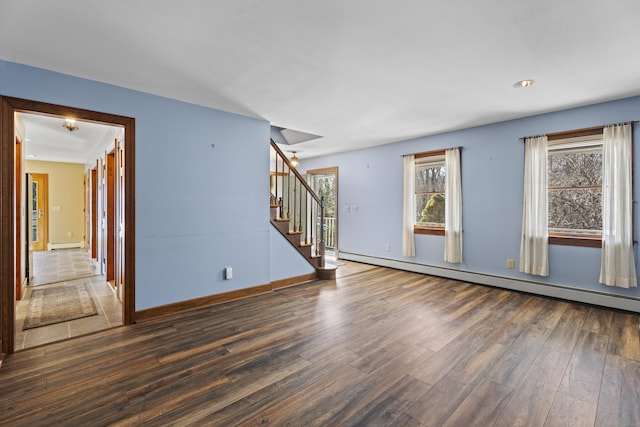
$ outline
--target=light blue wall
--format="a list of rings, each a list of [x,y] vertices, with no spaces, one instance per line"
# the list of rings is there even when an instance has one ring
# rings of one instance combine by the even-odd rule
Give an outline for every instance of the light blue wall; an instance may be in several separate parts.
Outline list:
[[[307,260],[299,254],[295,248],[291,244],[275,227],[271,227],[270,232],[270,280],[273,281],[315,273],[315,270]]]
[[[640,96],[616,101],[535,116],[334,155],[304,160],[299,169],[303,170],[339,166],[339,250],[343,252],[444,267],[479,273],[537,281],[629,296],[640,296],[638,288],[628,290],[608,287],[598,283],[601,250],[597,248],[585,248],[551,245],[549,251],[551,276],[545,278],[518,273],[518,266],[521,228],[524,154],[520,137],[575,129],[640,119]],[[463,209],[463,265],[447,264],[443,259],[444,240],[442,236],[416,235],[416,257],[401,256],[402,240],[402,154],[461,146]],[[639,133],[640,127],[635,125],[635,166],[640,165]],[[636,172],[634,182],[634,201],[640,198],[640,174]],[[506,259],[516,260],[516,270],[506,269]],[[640,263],[636,245],[636,269],[640,274]],[[357,205],[357,210],[344,210],[345,205]],[[638,235],[637,210],[636,205],[636,239]],[[386,253],[387,243],[392,249]]]
[[[136,310],[269,283],[271,279],[269,204],[269,122],[262,121],[97,82],[4,61],[0,61],[0,94],[136,118]],[[278,278],[287,277],[286,255],[281,255],[276,264]],[[233,280],[223,280],[223,268],[228,265],[233,266]],[[297,275],[298,266],[294,265],[289,277]]]

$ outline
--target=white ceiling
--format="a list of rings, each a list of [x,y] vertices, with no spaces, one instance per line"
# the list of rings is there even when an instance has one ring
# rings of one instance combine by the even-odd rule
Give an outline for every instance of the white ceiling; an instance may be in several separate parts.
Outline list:
[[[65,123],[65,118],[59,117],[26,113],[20,113],[20,118],[24,124],[25,130],[25,154],[27,160],[34,160],[89,164],[99,157],[101,148],[104,150],[122,130],[120,127],[89,122],[77,121],[78,130],[71,132],[61,126]]]
[[[268,120],[274,125],[323,137],[294,145],[301,158],[374,145],[640,94],[640,0],[482,0],[321,0],[208,0],[172,1],[144,0],[128,1],[44,0],[28,1],[0,0],[0,58]],[[535,85],[527,89],[514,89],[513,82],[535,78]]]

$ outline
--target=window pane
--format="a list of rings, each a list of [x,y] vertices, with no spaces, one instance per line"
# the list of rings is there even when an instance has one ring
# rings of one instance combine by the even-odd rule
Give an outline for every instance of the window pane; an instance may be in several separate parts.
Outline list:
[[[601,231],[602,227],[602,204],[601,199],[602,193],[600,188],[589,188],[585,189],[571,189],[549,190],[549,229],[553,231],[578,232]]]
[[[444,165],[430,166],[429,167],[416,165],[415,188],[415,192],[444,192],[446,169]]]
[[[574,152],[566,151],[564,152],[550,152],[548,159],[548,183],[549,187],[569,187],[600,186],[602,182],[602,152]]]
[[[437,193],[433,194],[416,194],[416,225],[437,225],[444,226],[445,220],[445,193]]]

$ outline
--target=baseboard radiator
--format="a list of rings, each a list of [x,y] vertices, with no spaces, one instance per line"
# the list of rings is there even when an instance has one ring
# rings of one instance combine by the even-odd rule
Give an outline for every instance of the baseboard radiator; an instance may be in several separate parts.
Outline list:
[[[562,285],[535,281],[453,269],[385,258],[343,252],[339,252],[339,259],[349,260],[379,266],[453,279],[471,283],[475,283],[557,298],[640,313],[640,298],[620,295],[578,288]]]
[[[78,248],[84,248],[84,243],[85,242],[82,241],[78,242],[56,243],[48,243],[47,250],[63,249]]]

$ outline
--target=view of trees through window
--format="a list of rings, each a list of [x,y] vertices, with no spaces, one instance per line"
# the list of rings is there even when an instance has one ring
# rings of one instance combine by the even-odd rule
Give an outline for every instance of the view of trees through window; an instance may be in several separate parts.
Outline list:
[[[446,169],[443,163],[426,165],[417,163],[415,170],[415,189],[416,225],[429,225],[444,226],[445,220],[445,185]]]
[[[553,232],[562,232],[574,234],[600,234],[602,226],[602,149],[599,147],[580,150],[567,150],[549,151],[548,160],[548,176],[549,230]]]
[[[314,189],[316,193],[319,197],[324,197],[325,205],[325,217],[331,218],[335,218],[336,201],[335,198],[336,191],[335,186],[335,178],[332,176],[316,176],[315,179],[315,184]]]

